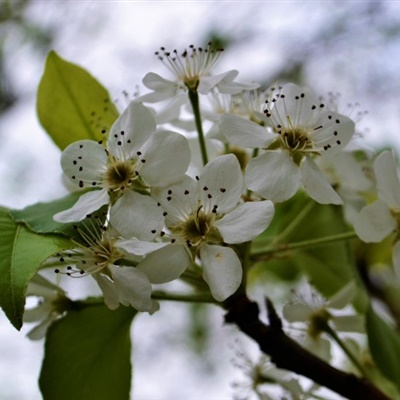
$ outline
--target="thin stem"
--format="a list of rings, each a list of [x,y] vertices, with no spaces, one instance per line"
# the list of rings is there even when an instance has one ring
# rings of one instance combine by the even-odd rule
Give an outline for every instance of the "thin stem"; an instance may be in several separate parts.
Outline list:
[[[335,341],[344,352],[353,364],[365,378],[371,380],[368,373],[362,365],[342,340],[337,334],[331,327],[327,322],[324,327],[324,331]]]
[[[194,114],[196,127],[198,134],[198,138],[202,157],[203,165],[206,165],[208,161],[207,151],[205,141],[202,125],[201,115],[199,103],[199,97],[197,92],[189,89],[188,92],[189,98],[192,108]]]
[[[332,243],[338,241],[346,240],[356,238],[357,236],[355,232],[347,232],[339,234],[324,237],[297,242],[285,244],[279,244],[273,245],[263,250],[254,251],[251,255],[253,260],[261,261],[265,258],[268,259],[271,254],[275,254],[289,251],[298,249],[313,248],[318,246]]]
[[[296,216],[285,228],[284,230],[277,235],[273,242],[274,243],[276,243],[288,237],[299,225],[309,213],[311,211],[315,204],[315,202],[309,202]]]
[[[251,246],[252,242],[250,240],[249,242],[245,242],[241,247],[243,254],[242,259],[243,277],[241,285],[243,289],[246,287],[247,283],[248,270],[250,269],[251,259],[250,260],[251,252]]]
[[[217,302],[211,295],[207,293],[195,294],[187,294],[175,293],[159,291],[154,291],[152,294],[152,298],[157,300],[174,301],[181,302],[200,303],[204,303],[220,305],[222,306],[221,303]]]

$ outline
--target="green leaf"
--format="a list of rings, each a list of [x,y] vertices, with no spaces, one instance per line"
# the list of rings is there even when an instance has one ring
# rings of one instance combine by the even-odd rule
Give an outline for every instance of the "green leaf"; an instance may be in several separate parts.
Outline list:
[[[370,349],[373,357],[378,367],[385,377],[391,380],[400,390],[400,337],[398,333],[375,313],[370,305],[366,315],[366,324]]]
[[[278,275],[282,279],[296,278],[295,270],[305,272],[311,281],[323,295],[329,297],[338,291],[352,279],[356,279],[356,273],[351,261],[349,244],[343,240],[329,244],[312,247],[279,254],[257,267],[258,272],[263,267]],[[293,243],[326,237],[345,232],[348,229],[343,219],[340,207],[318,204],[299,193],[292,200],[276,206],[276,214],[272,224],[262,236],[257,238],[251,250],[260,251],[264,248],[268,248],[268,244],[277,236],[279,237],[278,243],[284,248],[286,243]]]
[[[76,231],[72,228],[74,224],[66,224],[57,222],[53,220],[53,215],[64,210],[71,208],[85,191],[78,191],[70,194],[64,197],[51,202],[42,203],[38,203],[21,210],[12,210],[11,215],[16,222],[20,222],[25,224],[33,231],[39,233],[58,233],[70,237],[77,237]]]
[[[103,305],[92,305],[77,311],[71,311],[63,318],[55,322],[48,330],[45,347],[45,356],[39,381],[40,387],[44,400],[85,400],[89,399],[104,400],[129,400],[131,373],[130,356],[131,358],[130,325],[132,320],[136,313],[134,309],[120,306],[117,310],[111,311]]]
[[[24,310],[25,298],[25,294],[28,282],[39,268],[42,262],[46,260],[51,255],[67,248],[72,248],[73,242],[59,236],[51,235],[39,235],[31,231],[23,225],[16,223],[9,214],[9,210],[0,208],[0,305],[8,318],[15,328],[19,330],[22,325],[22,318]]]
[[[108,92],[95,78],[82,68],[64,60],[56,52],[52,51],[48,54],[44,74],[39,85],[37,100],[37,110],[40,122],[57,146],[63,149],[73,142],[84,139],[100,140],[102,136],[101,130],[108,130],[119,115],[114,105],[110,100]]]

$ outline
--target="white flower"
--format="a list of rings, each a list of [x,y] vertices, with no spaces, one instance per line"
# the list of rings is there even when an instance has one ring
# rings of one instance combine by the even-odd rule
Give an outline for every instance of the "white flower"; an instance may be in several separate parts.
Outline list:
[[[379,242],[389,235],[394,232],[399,232],[400,224],[400,183],[394,155],[392,151],[385,151],[376,157],[374,164],[374,169],[377,185],[378,200],[362,209],[354,224],[354,227],[357,234],[363,242]],[[399,237],[396,236],[393,254],[393,261],[396,268],[400,268],[400,244]]]
[[[250,120],[261,125],[265,124],[267,119],[263,113],[266,97],[266,92],[256,89],[252,90],[245,90],[240,93],[233,95],[219,93],[215,90],[211,91],[208,97],[211,106],[211,110],[202,111],[203,118],[214,122],[214,124],[207,135],[209,138],[218,139],[224,142],[229,142],[220,131],[218,123],[223,115],[228,114],[233,114]]]
[[[28,334],[28,337],[32,340],[38,340],[44,337],[48,328],[52,322],[59,318],[69,309],[71,302],[61,288],[48,281],[37,273],[29,282],[26,294],[27,297],[32,296],[40,297],[41,299],[37,306],[33,308],[25,309],[23,318],[24,322],[34,322],[39,321],[39,324],[32,329]]]
[[[185,137],[175,132],[166,131],[156,132],[156,124],[150,111],[138,102],[131,102],[122,115],[116,120],[111,129],[108,137],[106,150],[101,143],[89,140],[84,140],[73,143],[64,150],[61,159],[61,164],[64,172],[69,179],[81,188],[102,188],[98,190],[93,190],[83,194],[75,205],[70,209],[59,213],[54,216],[55,220],[61,222],[72,222],[82,220],[89,214],[107,203],[115,204],[114,215],[116,209],[128,210],[120,205],[129,203],[124,199],[126,192],[130,195],[129,202],[130,212],[140,216],[146,215],[157,228],[164,221],[156,211],[156,203],[149,197],[137,192],[147,190],[152,186],[160,186],[170,184],[185,174],[190,161],[190,153],[189,146]],[[136,234],[141,235],[140,229]]]
[[[354,282],[350,282],[332,297],[327,301],[309,285],[304,286],[299,294],[295,294],[294,299],[283,307],[283,314],[286,320],[291,323],[299,323],[306,324],[306,334],[302,337],[303,345],[309,350],[320,357],[326,360],[330,360],[330,342],[321,335],[326,331],[325,325],[331,324],[334,330],[340,332],[355,332],[360,333],[364,332],[364,324],[363,317],[360,315],[338,313],[337,310],[342,310],[345,306],[349,304],[356,294],[356,287]]]
[[[365,169],[369,170],[368,162],[360,162],[353,152],[344,151],[331,156],[323,157],[318,160],[318,165],[327,176],[331,184],[340,195],[344,202],[344,217],[349,222],[353,224],[361,209],[366,205],[366,199],[369,192],[372,189],[373,183]]]
[[[236,400],[249,400],[253,399],[262,400],[268,400],[290,398],[299,399],[306,395],[302,387],[299,382],[291,372],[277,368],[270,360],[269,356],[262,354],[259,356],[257,361],[254,361],[247,350],[243,350],[239,347],[240,343],[234,348],[235,356],[232,361],[233,365],[243,371],[245,380],[239,381],[233,381],[232,386],[235,390],[233,398]],[[277,396],[270,396],[271,392],[275,392]],[[271,390],[273,386],[280,391]],[[290,397],[284,397],[285,393]]]
[[[216,87],[222,93],[236,94],[245,89],[253,89],[259,86],[256,84],[246,84],[233,81],[238,76],[238,71],[233,70],[217,75],[211,75],[210,72],[213,67],[218,61],[223,49],[214,49],[210,42],[206,48],[197,48],[192,45],[186,50],[179,54],[177,50],[170,52],[163,47],[155,53],[160,60],[165,64],[175,77],[174,81],[168,80],[154,73],[148,73],[143,80],[143,84],[154,92],[140,96],[139,101],[153,103],[173,98],[186,90],[197,91],[202,94],[206,94],[212,89]]]
[[[138,263],[138,258],[119,246],[119,238],[113,235],[111,229],[107,229],[97,219],[91,225],[77,229],[84,242],[82,246],[62,252],[47,260],[45,264],[61,267],[55,269],[55,273],[63,273],[72,277],[82,277],[90,274],[97,282],[104,295],[104,301],[108,308],[115,309],[121,304],[125,306],[131,306],[139,311],[146,311],[152,313],[158,310],[158,303],[151,299],[152,287],[148,276],[136,267],[129,265]]]
[[[201,175],[194,180],[187,176],[178,183],[164,188],[154,188],[153,195],[165,212],[166,224],[170,234],[164,236],[169,238],[170,243],[149,244],[149,251],[146,250],[146,244],[138,241],[126,244],[134,255],[139,251],[151,253],[137,266],[147,275],[162,278],[167,274],[169,280],[174,279],[172,271],[178,275],[184,271],[175,264],[189,265],[188,249],[194,257],[200,257],[203,271],[203,277],[209,286],[213,297],[219,301],[223,301],[237,290],[242,280],[242,266],[236,252],[226,244],[237,244],[249,241],[265,230],[271,221],[274,213],[274,207],[271,201],[241,203],[241,196],[244,190],[243,179],[239,163],[234,155],[224,155],[216,158],[206,165]],[[154,251],[154,246],[163,247]]]
[[[221,118],[220,127],[221,132],[231,143],[245,147],[266,149],[264,153],[250,161],[247,167],[245,178],[248,188],[265,198],[278,202],[284,201],[292,197],[302,185],[311,198],[322,204],[341,204],[342,200],[334,190],[316,164],[312,157],[319,155],[332,154],[342,149],[350,140],[354,131],[354,124],[352,120],[333,111],[325,110],[324,105],[319,103],[315,95],[306,88],[301,88],[293,84],[287,84],[276,93],[266,105],[265,113],[269,127],[267,128],[234,115],[227,115]]]

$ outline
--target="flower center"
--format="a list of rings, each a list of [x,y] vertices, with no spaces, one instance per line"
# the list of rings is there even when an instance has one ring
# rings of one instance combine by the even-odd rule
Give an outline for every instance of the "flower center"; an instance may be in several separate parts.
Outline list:
[[[189,50],[184,50],[180,55],[176,49],[171,52],[167,51],[164,47],[161,47],[160,51],[154,52],[158,57],[176,77],[180,81],[190,90],[195,91],[198,87],[200,78],[209,74],[209,71],[218,60],[223,49],[219,48],[214,48],[210,42],[206,48],[199,47],[197,48],[192,45],[189,46]]]
[[[321,333],[327,331],[327,326],[329,321],[332,317],[331,314],[325,309],[323,308],[316,311],[311,315],[308,328],[308,332],[311,337],[315,339],[318,338]]]
[[[54,272],[66,274],[67,276],[80,277],[100,272],[111,277],[108,268],[112,264],[124,257],[124,253],[115,246],[117,239],[111,236],[109,232],[105,231],[100,231],[88,230],[87,233],[84,229],[77,228],[84,243],[81,247],[66,251],[58,254],[54,257],[48,260],[54,265],[54,261],[56,260],[55,264],[60,266],[66,266],[66,272],[62,272],[57,267]]]
[[[115,241],[110,235],[106,234],[102,239],[96,242],[94,246],[90,248],[91,256],[87,262],[93,266],[96,271],[102,270],[122,257],[123,257],[123,253],[117,249],[114,245]]]
[[[279,134],[279,138],[274,141],[268,148],[268,150],[272,150],[281,149],[289,151],[294,162],[299,165],[306,153],[318,153],[315,149],[308,130],[304,128],[298,127],[292,127],[286,128],[279,125],[275,127],[276,134]]]
[[[182,223],[170,228],[172,233],[176,236],[182,238],[189,247],[199,245],[203,241],[216,241],[214,240],[223,241],[219,233],[213,225],[215,220],[215,214],[208,214],[203,211],[203,206],[199,206],[197,212],[192,214]]]
[[[135,169],[135,163],[130,160],[125,161],[117,160],[118,161],[111,162],[108,166],[104,176],[104,186],[108,189],[112,191],[124,190],[131,185],[133,181],[137,176]]]
[[[306,150],[312,149],[312,142],[309,138],[307,131],[300,128],[292,128],[284,131],[281,131],[280,135],[280,139],[283,147],[292,152],[302,152]]]

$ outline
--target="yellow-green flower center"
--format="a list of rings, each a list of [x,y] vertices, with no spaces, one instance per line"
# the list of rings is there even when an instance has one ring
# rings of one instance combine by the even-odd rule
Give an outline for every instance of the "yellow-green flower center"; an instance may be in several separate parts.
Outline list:
[[[205,213],[202,206],[200,206],[197,211],[191,215],[183,222],[170,228],[173,235],[182,239],[183,239],[188,246],[196,246],[203,241],[223,241],[217,229],[213,225],[217,215],[213,213],[209,214]]]
[[[106,188],[112,191],[116,191],[123,190],[130,186],[137,177],[135,169],[135,162],[131,160],[124,161],[119,160],[109,163],[109,164],[104,176],[104,184]]]
[[[310,317],[308,328],[308,332],[311,337],[315,339],[318,338],[321,333],[327,331],[327,325],[329,321],[332,317],[331,315],[326,309],[322,308],[314,312]]]

